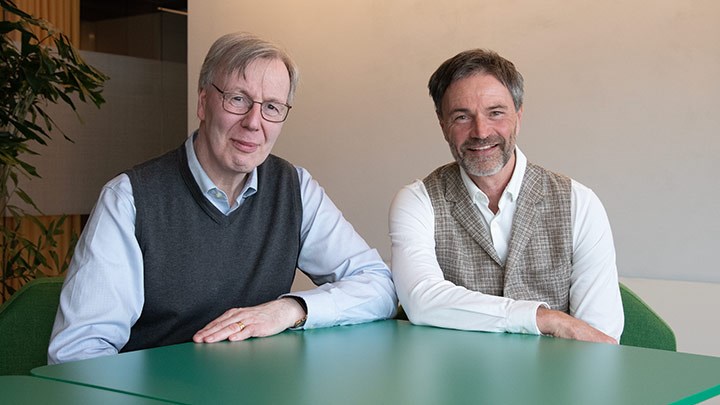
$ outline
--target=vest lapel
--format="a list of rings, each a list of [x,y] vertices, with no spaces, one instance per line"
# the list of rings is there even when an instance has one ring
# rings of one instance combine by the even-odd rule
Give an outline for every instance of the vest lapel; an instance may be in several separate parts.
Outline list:
[[[493,245],[491,237],[488,231],[484,225],[485,221],[481,216],[477,208],[473,203],[459,173],[459,167],[456,167],[457,171],[447,176],[446,181],[445,196],[448,201],[453,203],[453,207],[450,214],[466,229],[469,234],[480,246],[498,265],[502,266],[501,261]]]
[[[513,221],[512,231],[512,235],[508,249],[508,255],[505,267],[507,271],[511,271],[516,267],[516,263],[522,259],[524,250],[536,230],[539,216],[538,205],[543,199],[544,193],[539,174],[531,165],[528,165],[519,194],[519,199]]]

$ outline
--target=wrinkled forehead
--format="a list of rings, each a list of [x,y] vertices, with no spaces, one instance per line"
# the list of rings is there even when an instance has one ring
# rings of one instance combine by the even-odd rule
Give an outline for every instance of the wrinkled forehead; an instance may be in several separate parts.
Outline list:
[[[447,88],[441,100],[442,111],[448,111],[448,109],[467,108],[478,105],[509,106],[514,106],[512,96],[508,88],[492,75],[483,73],[478,73],[463,77],[453,81]]]
[[[257,96],[264,95],[273,99],[284,102],[288,98],[291,87],[289,71],[283,61],[277,58],[259,58],[252,61],[242,68],[237,68],[222,73],[216,80],[224,84],[226,91],[240,91],[254,93],[258,93],[250,95]]]

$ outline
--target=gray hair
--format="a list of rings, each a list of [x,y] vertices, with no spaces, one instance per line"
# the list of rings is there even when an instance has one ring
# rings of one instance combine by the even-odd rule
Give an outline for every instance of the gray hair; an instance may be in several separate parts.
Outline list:
[[[523,86],[523,77],[515,67],[513,63],[502,57],[494,51],[481,49],[475,49],[462,52],[444,62],[432,75],[428,84],[429,92],[435,105],[436,113],[440,116],[442,100],[447,88],[455,81],[477,74],[488,74],[494,77],[504,85],[511,94],[516,111],[522,107],[524,91]]]
[[[290,88],[288,96],[288,105],[292,100],[298,83],[299,73],[297,66],[286,52],[274,44],[259,38],[252,34],[240,32],[223,35],[215,41],[208,52],[200,71],[198,87],[198,91],[210,86],[218,76],[236,74],[243,74],[246,68],[251,62],[261,58],[282,60],[288,70],[290,81]]]

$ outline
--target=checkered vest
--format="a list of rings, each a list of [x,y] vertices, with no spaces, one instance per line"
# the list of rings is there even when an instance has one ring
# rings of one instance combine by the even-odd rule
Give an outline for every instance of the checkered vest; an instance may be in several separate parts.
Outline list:
[[[423,180],[435,211],[435,237],[437,258],[447,280],[470,289],[488,294],[522,300],[545,301],[554,309],[567,312],[569,307],[569,291],[572,260],[571,180],[564,176],[553,173],[533,164],[528,163],[518,198],[512,228],[507,260],[503,266],[493,246],[492,239],[481,215],[471,199],[461,177],[458,163],[451,163],[437,169]]]

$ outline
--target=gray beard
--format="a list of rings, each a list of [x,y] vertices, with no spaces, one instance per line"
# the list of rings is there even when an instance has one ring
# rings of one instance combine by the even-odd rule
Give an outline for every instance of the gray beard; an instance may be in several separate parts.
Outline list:
[[[493,176],[499,172],[509,161],[509,156],[503,152],[502,160],[498,162],[492,167],[483,169],[483,159],[469,158],[456,159],[459,165],[470,175],[477,177]]]
[[[502,138],[498,144],[501,149],[502,153],[499,161],[489,168],[484,167],[495,158],[491,160],[481,158],[462,156],[462,158],[454,145],[450,145],[451,152],[456,161],[469,175],[479,177],[492,176],[496,174],[508,163],[512,156],[514,151],[514,147],[506,151],[507,142]],[[478,140],[470,142],[466,141],[462,146],[463,150],[471,146],[479,147],[498,142],[496,137],[482,142]]]

